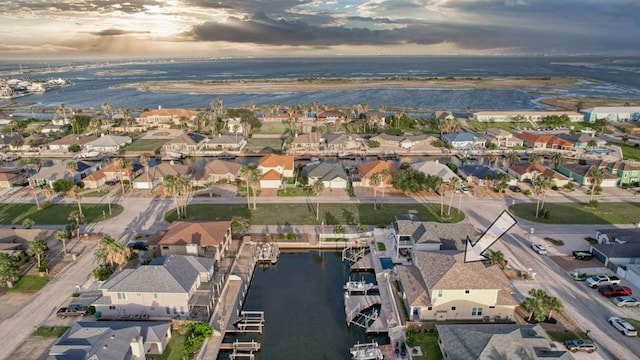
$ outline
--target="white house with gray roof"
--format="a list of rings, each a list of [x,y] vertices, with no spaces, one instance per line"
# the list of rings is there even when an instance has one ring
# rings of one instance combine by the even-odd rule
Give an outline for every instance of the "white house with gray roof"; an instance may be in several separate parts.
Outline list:
[[[392,232],[394,239],[394,249],[396,253],[396,258],[401,253],[413,253],[419,251],[458,250],[464,249],[467,240],[474,240],[478,237],[477,232],[473,225],[469,224],[452,224],[433,222],[427,222],[419,221],[415,215],[409,214],[402,214],[395,217],[395,221],[392,225]]]
[[[128,136],[104,135],[92,141],[85,144],[85,147],[89,150],[98,151],[108,153],[114,153],[118,151],[123,147],[127,145],[132,143],[132,138]]]
[[[48,360],[88,359],[97,360],[144,360],[148,356],[162,355],[171,339],[171,322],[127,322],[115,321],[111,322],[101,321],[80,321],[73,324],[55,344],[49,350]]]
[[[436,176],[442,178],[445,182],[449,183],[452,178],[459,178],[447,165],[443,164],[438,161],[422,161],[411,164],[412,168],[421,172],[427,175],[431,175]]]
[[[552,360],[570,360],[574,357],[566,350],[557,348],[540,325],[496,324],[476,324],[444,325],[437,324],[438,342],[443,358],[449,360],[466,360],[471,359],[484,360],[507,359]]]
[[[335,163],[329,163],[324,162],[317,164],[305,166],[302,170],[302,175],[308,177],[308,182],[310,185],[314,183],[318,180],[322,181],[326,189],[346,189],[348,184],[348,176],[341,164]]]
[[[115,273],[101,286],[102,295],[93,305],[103,318],[114,319],[134,319],[138,318],[161,319],[167,319],[178,318],[182,319],[197,318],[202,314],[206,320],[213,304],[213,294],[211,282],[214,272],[214,259],[183,255],[170,255],[156,258],[148,265],[144,265],[134,269],[125,269]]]

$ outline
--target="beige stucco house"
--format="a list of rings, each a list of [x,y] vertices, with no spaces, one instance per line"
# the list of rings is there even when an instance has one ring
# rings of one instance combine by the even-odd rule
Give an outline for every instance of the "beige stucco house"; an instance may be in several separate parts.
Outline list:
[[[212,258],[216,261],[220,261],[225,255],[231,240],[231,221],[191,222],[181,221],[177,221],[172,223],[168,229],[159,231],[152,235],[146,243],[149,247],[149,251],[157,255],[166,256],[172,254],[199,256]]]

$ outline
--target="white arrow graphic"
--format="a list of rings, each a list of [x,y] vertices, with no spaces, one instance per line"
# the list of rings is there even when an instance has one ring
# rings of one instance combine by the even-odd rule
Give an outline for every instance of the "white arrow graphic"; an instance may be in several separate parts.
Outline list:
[[[474,262],[487,260],[483,253],[504,234],[517,223],[516,219],[510,214],[505,209],[475,243],[467,242],[465,248],[465,262]]]

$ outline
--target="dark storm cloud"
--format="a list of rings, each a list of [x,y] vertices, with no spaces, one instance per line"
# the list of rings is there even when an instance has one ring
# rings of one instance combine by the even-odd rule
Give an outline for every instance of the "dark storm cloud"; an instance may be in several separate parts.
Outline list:
[[[101,31],[95,32],[91,32],[90,34],[98,36],[116,36],[134,34],[149,33],[149,31],[130,31],[118,29],[112,29],[106,29]]]

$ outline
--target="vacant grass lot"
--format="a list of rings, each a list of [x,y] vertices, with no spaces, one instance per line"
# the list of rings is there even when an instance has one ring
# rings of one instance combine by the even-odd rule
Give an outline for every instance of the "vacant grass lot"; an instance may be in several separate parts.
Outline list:
[[[280,152],[282,148],[282,139],[276,138],[251,138],[245,148],[246,151],[254,152],[265,152],[269,151],[276,152]]]
[[[529,128],[531,127],[531,124],[527,122],[483,122],[471,120],[467,122],[470,128],[475,132],[480,132],[484,133],[488,128],[498,128],[506,130],[511,132],[515,131],[516,127],[519,127],[520,129]]]
[[[616,145],[620,147],[623,153],[623,158],[626,160],[633,160],[640,161],[640,147],[636,147],[620,143],[616,143],[612,142],[611,144],[612,144]]]
[[[260,225],[319,225],[323,220],[326,225],[351,224],[387,225],[394,221],[395,215],[413,212],[423,221],[440,221],[439,210],[439,205],[423,204],[385,204],[383,208],[373,210],[373,204],[320,204],[320,219],[316,221],[316,205],[313,200],[306,204],[258,204],[256,210],[249,210],[246,204],[197,204],[188,206],[187,213],[187,220],[196,221],[230,220],[234,216],[240,216],[250,219],[251,224]],[[464,219],[464,214],[458,214],[454,208],[450,219],[444,219],[444,222],[458,222]],[[170,210],[165,217],[168,222],[176,221],[176,210]]]
[[[157,149],[161,148],[163,144],[170,140],[167,139],[138,139],[140,140],[135,140],[129,145],[124,148],[125,151],[147,151],[153,153]]]
[[[640,203],[617,203],[601,202],[599,208],[595,209],[588,206],[584,203],[545,203],[545,208],[549,210],[550,214],[549,218],[535,218],[536,203],[529,203],[517,204],[510,207],[510,211],[517,216],[530,221],[549,224],[631,224],[640,221]]]
[[[70,212],[78,209],[77,204],[55,204],[45,209],[38,211],[35,204],[15,203],[4,203],[0,205],[0,225],[12,225],[21,224],[27,218],[32,219],[36,225],[63,225],[69,223],[68,219]],[[85,218],[84,223],[89,223],[111,218],[121,213],[124,209],[119,205],[111,204],[112,215],[109,215],[108,204],[83,204],[82,207]],[[103,219],[103,210],[107,217]]]
[[[262,123],[261,127],[252,129],[253,133],[260,134],[281,134],[285,133],[287,129],[287,125],[285,123],[281,122],[265,122],[267,123]]]
[[[45,276],[24,275],[17,281],[11,291],[32,291],[34,292],[39,290],[45,286],[49,282],[49,278]]]

